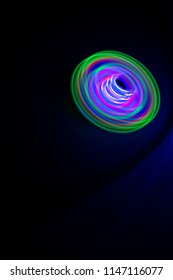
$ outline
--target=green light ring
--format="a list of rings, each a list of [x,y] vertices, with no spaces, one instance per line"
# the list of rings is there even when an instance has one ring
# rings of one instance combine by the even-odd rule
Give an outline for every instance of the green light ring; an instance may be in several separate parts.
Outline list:
[[[75,69],[72,76],[71,82],[71,86],[72,94],[74,101],[81,113],[95,125],[99,127],[108,131],[122,133],[126,133],[138,130],[148,124],[156,115],[160,107],[160,95],[158,86],[154,78],[148,69],[141,63],[134,58],[128,55],[119,52],[111,51],[104,51],[95,54],[83,60]],[[97,118],[96,113],[100,110],[96,105],[92,103],[92,105],[95,110],[94,112],[90,110],[89,104],[86,104],[81,94],[79,86],[79,81],[84,85],[84,89],[83,96],[90,98],[89,86],[89,82],[91,75],[95,75],[103,69],[104,69],[105,65],[100,66],[90,73],[87,72],[89,67],[92,67],[92,63],[97,63],[104,59],[108,59],[111,61],[118,58],[118,62],[126,62],[128,67],[132,66],[136,68],[135,72],[140,73],[143,80],[143,89],[146,90],[146,86],[152,91],[150,98],[152,99],[152,103],[150,105],[150,109],[144,117],[138,118],[138,122],[134,121],[129,124],[123,116],[118,116],[118,120],[122,120],[122,124],[120,125],[116,123],[116,126],[114,126],[106,120],[103,122]],[[127,115],[127,121],[128,117],[135,113],[137,114],[141,109],[141,104],[134,111]],[[113,117],[107,114],[107,113],[102,111],[102,116],[111,118]],[[147,102],[147,95],[144,95],[143,101]],[[148,81],[145,85],[146,79]],[[153,106],[151,110],[151,105]]]

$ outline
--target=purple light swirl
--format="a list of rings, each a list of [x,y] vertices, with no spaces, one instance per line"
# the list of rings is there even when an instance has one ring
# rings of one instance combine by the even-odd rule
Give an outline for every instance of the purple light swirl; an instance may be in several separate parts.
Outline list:
[[[72,94],[75,102],[79,110],[93,123],[101,128],[114,132],[125,133],[135,131],[147,125],[156,115],[159,109],[160,103],[160,95],[158,86],[154,78],[147,68],[138,61],[130,56],[119,52],[109,51],[105,51],[94,54],[80,63],[73,72],[71,83]]]

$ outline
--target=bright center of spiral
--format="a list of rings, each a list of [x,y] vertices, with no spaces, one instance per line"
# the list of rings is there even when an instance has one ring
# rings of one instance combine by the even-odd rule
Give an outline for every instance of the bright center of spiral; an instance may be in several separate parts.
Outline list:
[[[132,96],[134,92],[134,85],[132,85],[132,81],[131,81],[130,77],[126,76],[116,75],[112,75],[112,76],[107,78],[107,79],[102,81],[101,88],[102,94],[104,95],[107,100],[113,103],[121,104],[126,102]]]

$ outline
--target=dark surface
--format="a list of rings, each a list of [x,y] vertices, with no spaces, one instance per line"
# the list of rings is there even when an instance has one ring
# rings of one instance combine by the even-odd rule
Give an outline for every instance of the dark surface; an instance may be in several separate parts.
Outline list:
[[[2,233],[5,250],[1,250],[1,258],[16,259],[173,259],[173,139],[172,114],[171,110],[173,103],[172,78],[172,53],[170,9],[167,1],[164,6],[151,7],[146,2],[140,7],[130,5],[123,9],[123,15],[121,8],[105,11],[104,7],[98,7],[97,12],[93,10],[88,11],[74,12],[68,17],[65,10],[58,12],[57,16],[41,14],[24,14],[10,16],[6,27],[4,55],[5,59],[4,71],[7,75],[4,91],[7,97],[6,130],[6,157],[5,166],[7,173],[4,187],[2,218]],[[91,124],[79,113],[72,100],[70,89],[70,79],[75,66],[86,57],[100,50],[118,50],[131,55],[143,63],[152,72],[158,83],[161,93],[161,108],[154,121],[140,131],[127,135],[118,135],[101,130]],[[58,14],[64,14],[63,20],[59,19]]]

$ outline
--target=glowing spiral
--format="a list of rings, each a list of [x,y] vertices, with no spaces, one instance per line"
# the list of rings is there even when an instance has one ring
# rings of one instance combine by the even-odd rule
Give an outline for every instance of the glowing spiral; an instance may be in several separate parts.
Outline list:
[[[86,118],[99,127],[112,132],[125,133],[135,131],[147,125],[156,115],[160,106],[160,95],[158,86],[153,76],[145,66],[129,55],[115,51],[101,51],[85,59],[77,66],[72,75],[71,84],[72,96],[78,108]]]

